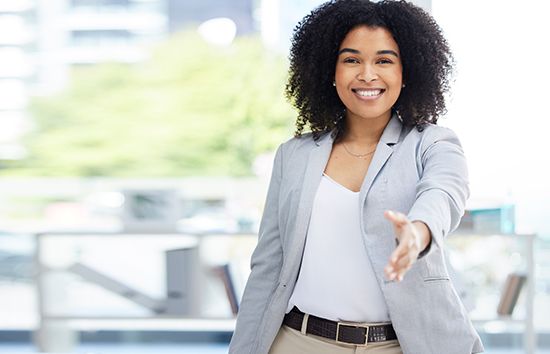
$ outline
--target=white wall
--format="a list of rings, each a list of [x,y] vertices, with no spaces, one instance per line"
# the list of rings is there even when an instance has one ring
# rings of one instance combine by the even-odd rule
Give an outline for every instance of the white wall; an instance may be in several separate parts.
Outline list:
[[[527,0],[520,2],[489,0],[464,0],[460,1],[432,0],[433,15],[442,27],[453,49],[457,63],[457,74],[448,116],[441,124],[453,128],[461,137],[469,163],[472,187],[472,200],[511,198],[517,205],[517,224],[519,231],[533,231],[550,236],[550,113],[545,105],[550,101],[548,85],[550,81],[549,43],[550,25],[549,13],[550,3],[545,1]]]

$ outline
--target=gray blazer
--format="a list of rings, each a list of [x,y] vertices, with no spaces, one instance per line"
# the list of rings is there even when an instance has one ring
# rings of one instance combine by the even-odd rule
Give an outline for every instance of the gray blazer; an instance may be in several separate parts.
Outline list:
[[[414,128],[405,126],[395,114],[384,130],[360,191],[360,205],[364,245],[388,307],[390,316],[404,354],[466,354],[483,352],[483,346],[451,282],[445,265],[443,248],[445,236],[457,227],[464,210],[466,200],[469,195],[466,163],[458,137],[449,129],[430,124],[421,132]],[[259,240],[251,261],[251,273],[246,286],[229,352],[236,354],[267,354],[280,327],[299,272],[313,201],[332,148],[333,136],[327,133],[315,143],[310,134],[289,140],[278,148],[259,234]],[[416,262],[401,282],[389,281],[384,277],[383,269],[396,245],[393,225],[382,216],[386,209],[402,212],[412,221],[419,220],[427,224],[432,234],[432,242],[427,253]]]

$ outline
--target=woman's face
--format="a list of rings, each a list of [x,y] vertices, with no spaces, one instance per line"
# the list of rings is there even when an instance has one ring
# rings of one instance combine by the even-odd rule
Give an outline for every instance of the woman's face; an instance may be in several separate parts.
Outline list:
[[[347,119],[389,119],[391,115],[391,108],[398,99],[402,85],[402,65],[398,46],[389,31],[383,28],[372,28],[365,26],[360,26],[351,30],[346,36],[340,45],[335,72],[335,80],[337,93],[347,110]]]

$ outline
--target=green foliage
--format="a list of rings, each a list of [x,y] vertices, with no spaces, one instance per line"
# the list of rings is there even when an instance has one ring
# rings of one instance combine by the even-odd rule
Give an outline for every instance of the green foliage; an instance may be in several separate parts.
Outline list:
[[[6,171],[10,174],[42,176],[106,176],[167,177],[191,175],[249,175],[253,160],[258,154],[272,150],[292,133],[293,112],[283,95],[286,73],[286,63],[284,59],[266,51],[257,37],[239,37],[231,47],[218,47],[207,44],[199,37],[191,33],[183,33],[170,39],[155,50],[149,60],[138,65],[105,64],[73,70],[70,88],[55,96],[33,99],[31,106],[31,112],[36,121],[36,130],[25,140],[30,156]]]

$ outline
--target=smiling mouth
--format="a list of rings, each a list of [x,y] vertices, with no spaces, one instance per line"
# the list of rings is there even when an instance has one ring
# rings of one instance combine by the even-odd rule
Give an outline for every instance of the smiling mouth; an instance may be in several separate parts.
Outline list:
[[[353,92],[357,95],[361,97],[368,98],[373,98],[381,96],[386,90],[384,89],[352,89]]]

